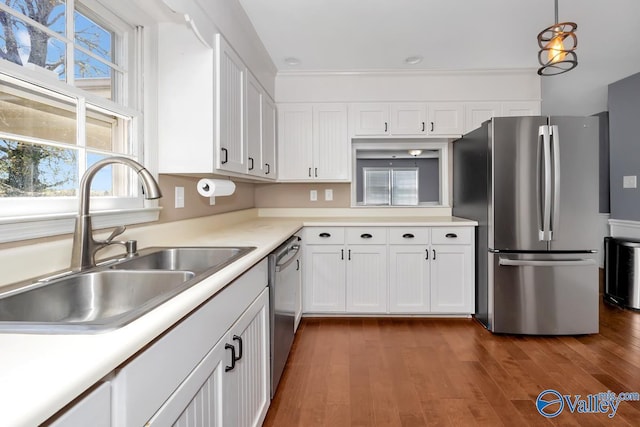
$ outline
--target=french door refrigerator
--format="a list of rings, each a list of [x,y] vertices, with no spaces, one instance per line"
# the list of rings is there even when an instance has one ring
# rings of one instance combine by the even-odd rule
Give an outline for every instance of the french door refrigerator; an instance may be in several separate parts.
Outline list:
[[[495,117],[453,143],[453,215],[478,220],[476,258],[476,318],[494,333],[545,335],[589,334],[598,332],[598,268],[596,253],[600,245],[596,227],[598,212],[598,119],[594,117],[531,117]]]

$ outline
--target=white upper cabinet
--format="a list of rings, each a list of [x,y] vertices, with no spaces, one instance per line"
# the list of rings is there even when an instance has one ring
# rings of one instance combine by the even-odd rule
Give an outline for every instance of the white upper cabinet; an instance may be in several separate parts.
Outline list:
[[[276,107],[273,101],[267,96],[262,96],[262,103],[262,170],[264,178],[276,179],[277,175],[276,152]]]
[[[246,153],[246,125],[245,120],[247,115],[245,94],[247,82],[247,69],[240,58],[220,34],[216,34],[216,89],[217,93],[216,102],[217,124],[216,145],[219,153],[217,165],[218,169],[231,172],[246,173],[248,169],[248,157]]]
[[[535,116],[540,115],[541,111],[540,102],[538,101],[511,101],[509,102],[503,102],[502,107],[501,116]]]
[[[345,104],[283,104],[278,106],[278,165],[279,181],[348,181],[350,177],[350,142],[347,129],[347,109]]]
[[[427,120],[427,109],[426,104],[421,103],[394,104],[396,103],[390,105],[391,111],[391,118],[390,125],[391,133],[397,135],[410,135],[427,134],[427,128],[426,124]]]
[[[474,103],[469,103],[465,104],[465,133],[473,130],[479,127],[485,121],[493,117],[500,116],[502,107],[499,102],[476,102]]]
[[[159,173],[190,174],[205,174],[216,173],[261,180],[275,180],[275,107],[267,92],[246,66],[240,57],[219,33],[215,37],[215,49],[205,45],[189,29],[182,25],[163,23],[159,35],[158,73],[159,77],[158,99]]]
[[[312,120],[313,116],[311,104],[297,104],[293,105],[278,105],[278,172],[280,180],[286,180],[311,179],[312,174],[313,154],[312,144],[313,138]]]
[[[247,147],[247,171],[249,175],[263,176],[262,168],[264,163],[263,158],[262,108],[263,104],[262,98],[263,96],[261,88],[256,79],[249,73],[247,77],[246,93],[247,129],[246,133]]]
[[[428,104],[429,119],[428,128],[428,134],[431,135],[445,136],[450,135],[461,135],[464,131],[464,104],[455,102],[448,103],[432,103]]]
[[[353,122],[352,135],[357,136],[441,136],[455,137],[461,135],[464,130],[464,103],[443,102],[441,103],[397,103],[379,104],[359,103],[351,105]]]
[[[371,135],[388,135],[389,131],[390,113],[389,104],[374,104],[365,103],[363,104],[352,104],[352,113],[354,125],[355,126],[354,131],[355,135],[360,135],[364,136]]]

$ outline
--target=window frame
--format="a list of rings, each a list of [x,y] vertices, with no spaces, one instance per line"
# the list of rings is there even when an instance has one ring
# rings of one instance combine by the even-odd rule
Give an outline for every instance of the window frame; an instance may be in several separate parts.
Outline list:
[[[84,136],[85,118],[84,113],[95,110],[130,119],[129,137],[130,151],[124,155],[145,164],[145,158],[142,109],[145,93],[142,84],[142,68],[147,55],[141,27],[131,25],[94,0],[67,0],[67,7],[78,6],[78,11],[99,25],[105,25],[118,40],[112,43],[121,43],[120,48],[114,50],[114,61],[119,62],[123,78],[114,79],[111,84],[121,85],[113,88],[113,100],[93,94],[59,79],[49,71],[35,67],[26,67],[0,59],[0,73],[13,83],[23,87],[37,86],[45,91],[76,99],[83,108],[77,110],[76,134],[76,147],[80,153],[105,153],[85,145]],[[23,209],[13,209],[8,215],[0,216],[0,243],[72,233],[79,204],[77,197],[59,198],[55,211],[43,206],[43,202],[49,205],[53,198],[23,198],[17,201]],[[158,220],[160,208],[157,201],[146,201],[139,190],[136,197],[110,197],[109,201],[92,198],[92,212],[95,228],[100,228],[154,221]],[[67,46],[67,51],[78,47],[74,43]],[[146,168],[154,173],[155,165]],[[17,196],[10,201],[16,203]],[[113,151],[112,155],[121,155]]]

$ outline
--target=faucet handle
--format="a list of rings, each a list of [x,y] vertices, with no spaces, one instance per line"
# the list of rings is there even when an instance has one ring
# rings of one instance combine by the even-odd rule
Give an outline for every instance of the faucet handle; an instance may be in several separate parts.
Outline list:
[[[117,226],[112,232],[110,236],[105,239],[104,243],[106,244],[110,244],[113,240],[116,237],[122,234],[126,230],[126,226]]]

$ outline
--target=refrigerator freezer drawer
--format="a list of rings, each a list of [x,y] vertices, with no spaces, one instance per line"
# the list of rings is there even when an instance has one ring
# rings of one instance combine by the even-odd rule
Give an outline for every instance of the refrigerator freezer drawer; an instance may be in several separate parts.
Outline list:
[[[496,333],[540,335],[568,335],[598,333],[598,279],[597,262],[588,254],[545,255],[535,254],[491,254],[489,256],[490,273],[493,277],[493,286],[489,293],[489,328]]]

